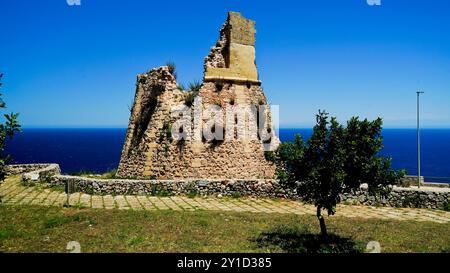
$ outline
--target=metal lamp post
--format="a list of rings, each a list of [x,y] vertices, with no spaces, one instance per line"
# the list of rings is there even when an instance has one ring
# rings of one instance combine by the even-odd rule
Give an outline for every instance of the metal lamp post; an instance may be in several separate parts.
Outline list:
[[[418,155],[417,159],[418,175],[417,180],[418,178],[418,186],[420,189],[421,179],[421,165],[420,144],[420,94],[422,94],[425,92],[419,91],[415,92],[417,93],[417,155]]]

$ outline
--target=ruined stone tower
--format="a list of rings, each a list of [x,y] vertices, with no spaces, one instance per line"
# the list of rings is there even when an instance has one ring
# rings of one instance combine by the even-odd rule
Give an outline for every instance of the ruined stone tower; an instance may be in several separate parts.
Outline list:
[[[260,83],[255,62],[255,22],[244,18],[239,13],[229,12],[228,17],[220,32],[220,38],[205,59],[203,84],[186,91],[179,87],[171,67],[165,66],[153,69],[146,73],[138,75],[136,92],[128,129],[117,174],[120,177],[164,179],[189,178],[208,179],[273,179],[275,174],[275,165],[266,159],[265,151],[276,149],[279,143],[272,127],[272,119],[268,104]]]

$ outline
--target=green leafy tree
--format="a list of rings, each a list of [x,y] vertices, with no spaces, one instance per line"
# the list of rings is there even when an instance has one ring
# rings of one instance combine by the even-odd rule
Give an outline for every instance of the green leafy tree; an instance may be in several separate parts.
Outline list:
[[[18,123],[18,113],[13,113],[9,114],[3,114],[6,120],[4,123],[0,123],[0,183],[5,179],[6,173],[5,166],[10,160],[10,156],[4,154],[5,147],[7,139],[11,139],[15,133],[21,131],[21,127]],[[6,108],[6,104],[1,97],[2,94],[0,94],[0,108]],[[2,85],[1,81],[4,74],[0,74],[0,89]]]
[[[304,201],[313,203],[317,207],[316,213],[320,226],[322,236],[328,236],[325,220],[322,214],[324,210],[330,215],[334,215],[341,195],[359,189],[362,183],[368,183],[370,194],[388,194],[391,185],[396,184],[400,178],[404,175],[403,171],[394,171],[391,167],[391,159],[378,156],[378,152],[383,148],[381,135],[382,123],[381,118],[371,122],[367,120],[361,121],[355,117],[350,120],[345,128],[337,122],[336,118],[330,118],[326,112],[320,111],[316,118],[316,124],[313,129],[313,133],[306,144],[298,134],[294,142],[283,143],[278,150],[278,155],[291,177],[290,181],[296,181],[295,186],[298,192]]]

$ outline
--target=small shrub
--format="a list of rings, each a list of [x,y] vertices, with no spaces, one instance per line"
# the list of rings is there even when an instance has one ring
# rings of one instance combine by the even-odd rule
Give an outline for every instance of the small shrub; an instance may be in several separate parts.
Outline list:
[[[187,195],[188,198],[194,198],[198,196],[199,194],[200,193],[196,190],[191,190]]]
[[[55,186],[52,186],[51,189],[55,191],[64,193],[65,191],[65,186],[63,185],[59,185]]]
[[[165,189],[162,190],[156,193],[156,196],[161,197],[168,197],[172,195],[170,192]]]
[[[279,180],[282,185],[286,185],[288,184],[290,180],[290,176],[289,175],[285,170],[281,168],[277,168],[276,171],[276,178],[279,179]]]
[[[85,190],[85,193],[91,195],[95,194],[94,193],[94,190],[92,186],[90,185],[91,186],[87,186]]]
[[[106,179],[115,179],[116,177],[117,169],[112,169],[114,170],[111,170],[105,173],[101,176],[101,178]]]
[[[158,185],[156,185],[151,188],[151,195],[159,197],[167,197],[172,195],[166,188]]]
[[[97,175],[93,172],[88,170],[79,170],[81,171],[74,172],[69,175],[76,176],[87,177],[91,177]]]
[[[236,191],[232,193],[231,196],[233,198],[237,198],[235,199],[240,198],[244,195],[240,192]]]
[[[271,162],[275,162],[276,158],[276,153],[272,151],[266,151],[264,152],[265,158],[266,160]]]
[[[82,209],[85,208],[84,204],[80,202],[77,202],[76,204],[71,207],[78,209]]]
[[[446,211],[450,212],[450,202],[448,202],[443,206],[443,210]],[[449,249],[450,251],[450,248]]]

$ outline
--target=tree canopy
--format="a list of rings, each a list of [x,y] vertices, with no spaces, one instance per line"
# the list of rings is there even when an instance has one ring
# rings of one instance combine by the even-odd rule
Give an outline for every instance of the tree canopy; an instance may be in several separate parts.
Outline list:
[[[354,117],[349,120],[346,127],[340,124],[335,117],[329,118],[328,112],[320,111],[316,118],[316,124],[313,129],[313,135],[305,142],[298,134],[295,141],[281,144],[278,150],[278,156],[289,174],[291,183],[296,187],[298,192],[304,201],[313,203],[317,208],[317,216],[319,220],[322,234],[327,235],[326,225],[321,210],[326,210],[329,215],[334,215],[342,194],[360,189],[361,184],[367,183],[370,194],[377,195],[383,195],[388,193],[392,185],[396,184],[405,173],[404,171],[396,171],[391,168],[391,158],[382,157],[378,154],[383,147],[383,139],[381,133],[383,121],[379,118],[373,121],[364,120]]]

